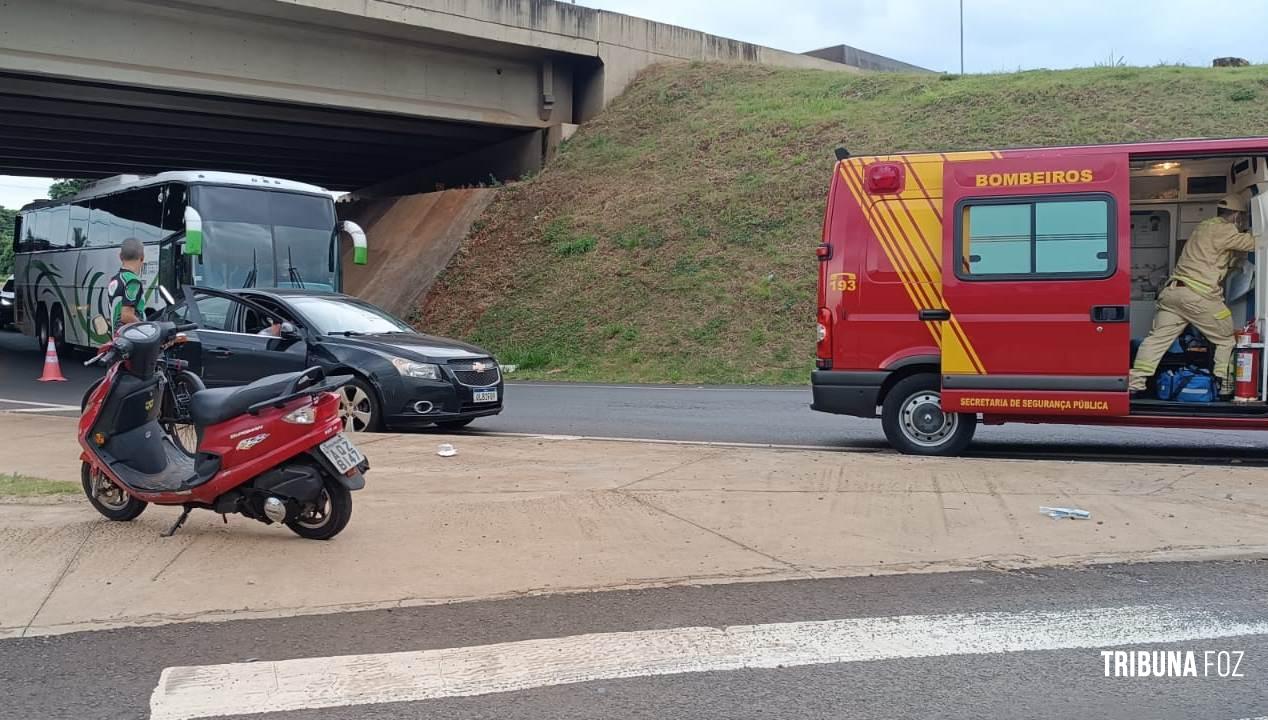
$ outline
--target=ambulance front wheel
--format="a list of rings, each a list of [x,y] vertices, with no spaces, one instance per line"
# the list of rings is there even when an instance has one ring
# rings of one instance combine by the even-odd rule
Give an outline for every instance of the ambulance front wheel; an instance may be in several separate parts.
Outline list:
[[[885,434],[892,447],[905,454],[933,456],[952,456],[961,454],[969,445],[975,432],[977,419],[975,414],[947,413],[942,412],[939,378],[932,374],[922,374],[903,379],[890,389],[883,402],[882,423]]]

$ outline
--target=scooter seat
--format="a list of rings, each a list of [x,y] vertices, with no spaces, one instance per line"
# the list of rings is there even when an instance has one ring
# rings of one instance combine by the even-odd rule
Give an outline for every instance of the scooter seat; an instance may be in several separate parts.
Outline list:
[[[190,406],[190,416],[196,426],[202,428],[221,423],[245,413],[250,406],[285,394],[289,386],[302,373],[287,373],[267,376],[244,386],[202,390],[193,394]]]

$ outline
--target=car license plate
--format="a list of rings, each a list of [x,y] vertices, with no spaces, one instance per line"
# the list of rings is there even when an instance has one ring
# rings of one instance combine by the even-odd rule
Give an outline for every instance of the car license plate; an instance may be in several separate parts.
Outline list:
[[[365,460],[364,456],[342,432],[320,445],[321,451],[331,462],[339,473],[346,474]]]
[[[498,402],[498,392],[496,387],[490,388],[478,388],[473,390],[473,402],[477,403]]]

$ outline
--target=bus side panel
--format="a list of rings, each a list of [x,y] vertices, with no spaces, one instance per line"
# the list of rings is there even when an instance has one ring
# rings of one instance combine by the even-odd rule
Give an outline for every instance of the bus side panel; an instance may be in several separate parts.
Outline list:
[[[77,276],[79,280],[83,301],[77,320],[84,339],[83,345],[97,346],[109,340],[108,335],[100,336],[93,330],[92,319],[100,315],[109,323],[112,319],[113,314],[110,302],[109,284],[119,269],[118,248],[110,247],[89,247],[81,250]]]

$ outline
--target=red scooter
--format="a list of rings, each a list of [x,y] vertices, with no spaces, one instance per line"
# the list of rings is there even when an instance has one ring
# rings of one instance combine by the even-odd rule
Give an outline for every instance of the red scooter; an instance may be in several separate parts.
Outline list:
[[[362,489],[369,462],[343,433],[336,390],[349,378],[325,378],[322,368],[266,377],[240,388],[197,389],[189,399],[188,413],[197,434],[197,452],[191,456],[176,445],[159,422],[165,374],[159,366],[165,349],[185,340],[184,333],[197,327],[166,322],[138,322],[125,326],[89,363],[109,367],[102,382],[89,394],[78,428],[82,465],[82,485],[91,504],[106,518],[118,521],[134,520],[150,504],[180,506],[185,510],[166,535],[175,534],[193,509],[208,509],[223,515],[238,513],[267,524],[281,523],[303,538],[326,540],[336,536],[351,517],[351,491]]]

